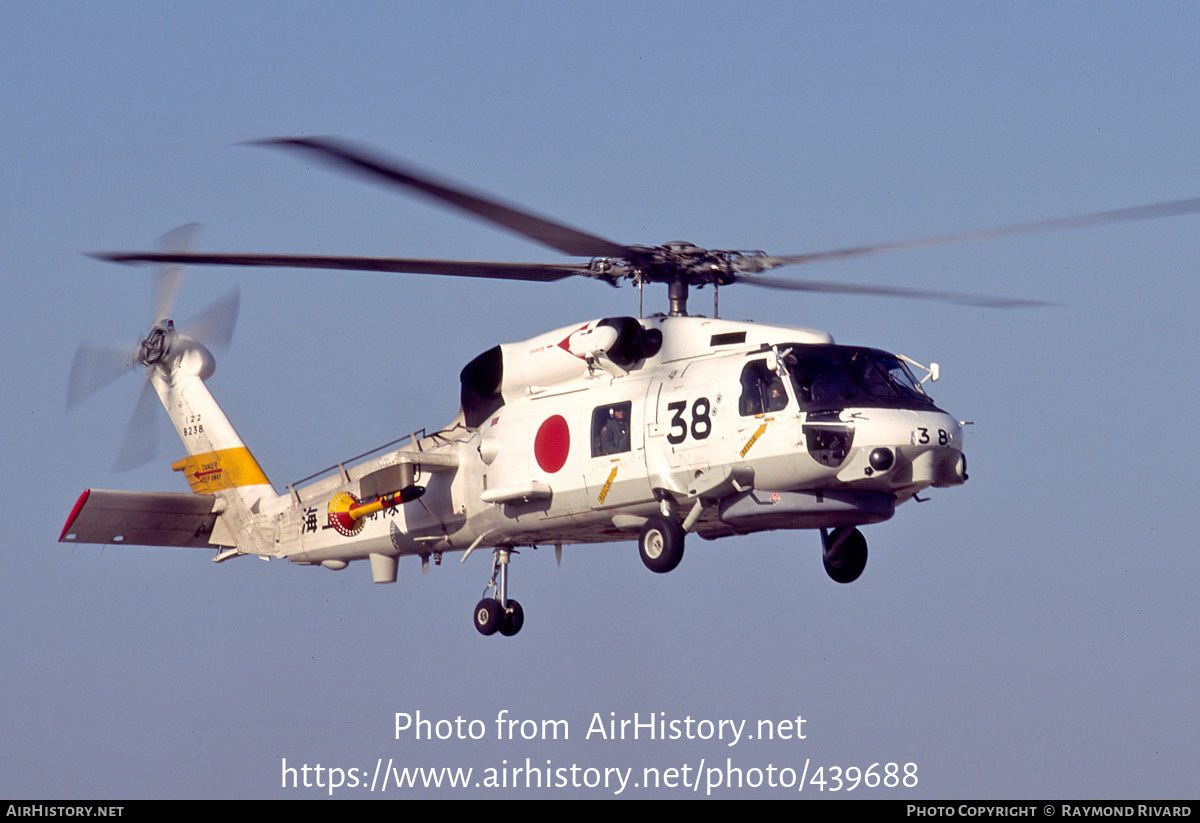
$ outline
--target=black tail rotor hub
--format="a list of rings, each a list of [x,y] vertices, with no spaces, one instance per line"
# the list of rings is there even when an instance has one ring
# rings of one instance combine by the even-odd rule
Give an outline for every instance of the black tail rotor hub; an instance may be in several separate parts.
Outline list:
[[[171,338],[174,334],[174,326],[172,321],[167,320],[164,324],[156,325],[141,342],[137,359],[143,366],[153,366],[163,361],[169,351]]]

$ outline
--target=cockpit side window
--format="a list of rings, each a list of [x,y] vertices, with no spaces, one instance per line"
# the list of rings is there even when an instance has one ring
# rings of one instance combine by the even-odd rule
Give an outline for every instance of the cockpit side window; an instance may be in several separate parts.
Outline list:
[[[596,407],[592,416],[592,456],[595,457],[630,452],[630,430],[631,400],[619,403]]]
[[[780,411],[787,406],[788,397],[782,378],[768,367],[765,358],[748,362],[742,370],[741,381],[742,392],[739,401],[739,413],[743,416],[749,416]]]

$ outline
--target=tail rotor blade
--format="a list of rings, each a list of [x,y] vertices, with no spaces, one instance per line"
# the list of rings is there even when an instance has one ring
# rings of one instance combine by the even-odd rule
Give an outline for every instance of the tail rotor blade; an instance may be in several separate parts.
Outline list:
[[[123,440],[114,468],[115,472],[125,472],[141,466],[153,459],[157,452],[157,435],[160,401],[152,383],[147,379],[144,385]]]
[[[184,277],[184,266],[180,264],[163,264],[157,273],[154,315],[151,320],[152,325],[172,317],[175,299]],[[166,233],[159,239],[157,245],[163,253],[178,253],[190,251],[200,224],[193,223],[180,226]]]
[[[77,350],[73,363],[68,383],[67,398],[67,409],[73,408],[79,403],[131,370],[137,353],[130,349],[113,347],[81,345]]]
[[[235,326],[240,304],[240,292],[236,287],[227,294],[210,305],[180,328],[184,334],[212,347],[227,348],[231,340]]]

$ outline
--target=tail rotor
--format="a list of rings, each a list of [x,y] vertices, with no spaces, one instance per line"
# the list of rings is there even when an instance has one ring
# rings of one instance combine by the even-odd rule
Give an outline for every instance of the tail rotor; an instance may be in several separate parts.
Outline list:
[[[157,453],[157,430],[161,416],[156,408],[160,401],[149,372],[171,357],[173,343],[181,334],[217,348],[225,348],[229,345],[236,322],[240,299],[236,288],[213,303],[177,330],[171,319],[177,294],[183,280],[184,266],[177,264],[164,264],[156,275],[154,313],[150,330],[136,347],[81,345],[76,352],[68,382],[67,407],[71,409],[139,365],[146,369],[146,377],[113,469],[122,473],[148,463]],[[189,224],[170,231],[159,240],[159,247],[166,253],[182,253],[189,249],[198,228],[198,224]]]

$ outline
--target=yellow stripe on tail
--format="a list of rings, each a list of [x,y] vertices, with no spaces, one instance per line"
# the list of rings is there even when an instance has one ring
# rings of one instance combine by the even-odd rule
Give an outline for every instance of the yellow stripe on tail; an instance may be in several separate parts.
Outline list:
[[[193,493],[204,494],[243,486],[270,485],[268,480],[255,459],[245,445],[193,455],[179,460],[172,464],[172,470],[184,472]]]

